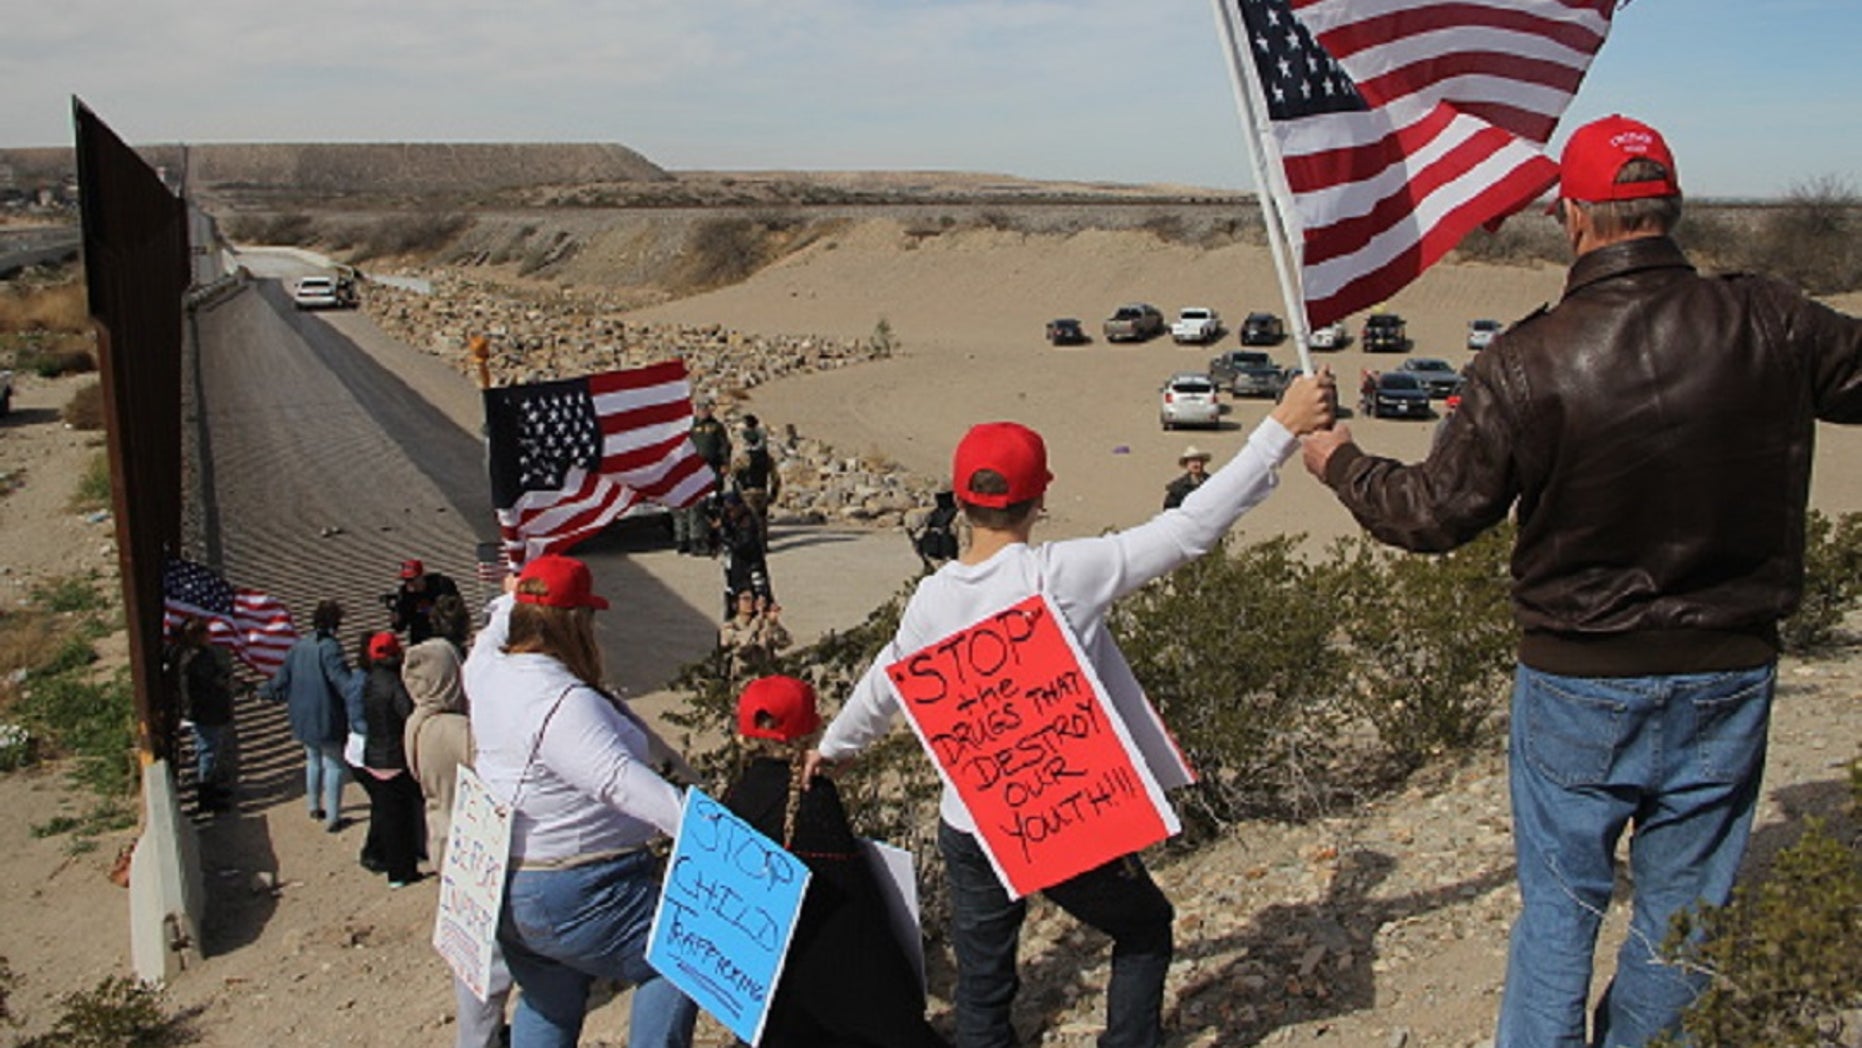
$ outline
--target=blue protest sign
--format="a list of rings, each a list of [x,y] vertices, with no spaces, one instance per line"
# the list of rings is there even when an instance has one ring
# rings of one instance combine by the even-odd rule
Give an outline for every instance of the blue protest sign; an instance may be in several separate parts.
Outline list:
[[[795,928],[810,874],[805,864],[697,788],[688,789],[677,840],[668,863],[647,949],[647,961],[738,1037],[754,1045],[759,1040]]]

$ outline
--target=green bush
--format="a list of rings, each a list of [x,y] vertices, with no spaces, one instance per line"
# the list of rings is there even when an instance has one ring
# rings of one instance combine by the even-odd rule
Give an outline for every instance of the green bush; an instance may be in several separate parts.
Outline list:
[[[135,786],[135,728],[131,687],[127,669],[103,682],[87,681],[69,667],[49,677],[33,676],[16,712],[28,730],[52,739],[59,751],[77,756],[72,776],[76,782],[107,798],[128,792]],[[67,653],[77,649],[67,644]]]
[[[98,587],[95,574],[62,577],[34,585],[30,592],[31,601],[36,606],[55,613],[91,612],[107,610],[112,604]]]
[[[1335,641],[1335,616],[1326,595],[1334,588],[1328,567],[1312,567],[1295,555],[1296,537],[1281,537],[1207,556],[1141,589],[1114,608],[1108,623],[1135,673],[1201,777],[1198,785],[1178,795],[1180,809],[1203,829],[1226,824],[1251,811],[1301,810],[1324,802],[1320,781],[1333,761],[1342,709],[1338,701],[1350,669],[1346,652]]]
[[[1862,1005],[1862,969],[1855,961],[1862,953],[1862,857],[1813,818],[1796,844],[1778,854],[1767,877],[1738,887],[1729,906],[1679,914],[1662,950],[1669,961],[1708,976],[1708,986],[1684,1016],[1683,1027],[1695,1048],[1789,1048],[1854,1044],[1856,1012]],[[1862,793],[1862,765],[1851,764],[1852,794]],[[1675,1048],[1677,1042],[1669,1037],[1655,1044]]]
[[[71,508],[76,512],[89,512],[111,508],[112,503],[112,480],[107,453],[97,452],[87,464],[84,473],[80,475],[71,500]]]
[[[46,348],[30,347],[17,354],[16,366],[22,370],[31,371],[43,378],[56,378],[68,375],[94,372],[97,367],[95,358],[88,349],[76,348]]]
[[[1335,548],[1332,563],[1341,575],[1331,599],[1352,670],[1347,679],[1347,711],[1375,726],[1378,736],[1401,767],[1414,768],[1434,757],[1465,748],[1478,740],[1502,708],[1517,635],[1510,609],[1508,564],[1515,531],[1507,524],[1448,554],[1424,556],[1400,553],[1359,538]]]
[[[107,977],[90,990],[77,991],[60,999],[61,1015],[49,1033],[18,1041],[18,1048],[156,1048],[184,1043],[189,1037],[178,1019],[165,1014],[162,991],[156,985],[120,976]]]
[[[1847,513],[1834,521],[1813,509],[1806,519],[1805,576],[1802,598],[1796,612],[1780,624],[1781,638],[1786,650],[1796,653],[1812,653],[1829,648],[1841,639],[1844,619],[1862,603],[1862,513]]]

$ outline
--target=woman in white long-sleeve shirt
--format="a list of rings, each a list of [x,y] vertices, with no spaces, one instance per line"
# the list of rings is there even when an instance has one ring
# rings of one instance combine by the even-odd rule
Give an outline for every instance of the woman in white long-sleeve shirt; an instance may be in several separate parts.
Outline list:
[[[644,952],[659,888],[660,868],[649,844],[676,831],[681,809],[680,792],[647,766],[648,733],[623,702],[601,688],[601,660],[593,629],[593,612],[609,604],[593,593],[588,569],[577,559],[551,555],[530,560],[510,592],[493,602],[488,624],[476,640],[464,668],[478,773],[494,796],[508,803],[513,811],[511,869],[498,935],[512,974],[522,991],[512,1031],[516,1048],[574,1046],[581,1032],[589,988],[596,977],[622,979],[635,986],[628,1044],[643,1048],[682,1048],[690,1044],[696,1006],[645,962]]]

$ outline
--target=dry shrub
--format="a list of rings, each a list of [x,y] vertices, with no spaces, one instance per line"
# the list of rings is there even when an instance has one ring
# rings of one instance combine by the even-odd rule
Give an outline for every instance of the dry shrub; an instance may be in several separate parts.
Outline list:
[[[54,649],[62,642],[69,628],[56,617],[38,608],[23,608],[15,611],[0,611],[0,683],[10,680],[18,670],[36,668],[45,658],[45,653]]]
[[[31,290],[23,294],[0,296],[0,331],[17,332],[87,332],[90,325],[86,287],[78,282]]]
[[[316,222],[306,213],[282,213],[278,214],[243,214],[232,216],[224,225],[226,235],[235,242],[277,245],[303,245],[315,242],[317,238]]]
[[[1563,264],[1569,261],[1569,251],[1559,225],[1549,220],[1534,222],[1529,215],[1521,215],[1509,220],[1493,233],[1479,227],[1462,239],[1454,252],[1456,260],[1467,261],[1475,260],[1488,262],[1520,265],[1543,261]]]
[[[61,412],[62,419],[74,429],[93,431],[104,429],[105,420],[104,402],[100,383],[92,381],[76,390]]]
[[[350,261],[359,262],[390,256],[413,255],[430,255],[438,252],[472,225],[472,218],[460,213],[423,212],[387,218],[361,234]]]
[[[1862,285],[1862,247],[1858,247],[1858,233],[1862,231],[1862,201],[1847,182],[1832,175],[1794,185],[1782,206],[1769,212],[1754,248],[1753,267],[1791,282],[1813,295],[1841,293]]]

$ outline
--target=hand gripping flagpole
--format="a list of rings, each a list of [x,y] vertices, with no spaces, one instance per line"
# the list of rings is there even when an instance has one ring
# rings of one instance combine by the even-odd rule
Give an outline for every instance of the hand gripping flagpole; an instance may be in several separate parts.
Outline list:
[[[1310,354],[1310,329],[1297,267],[1291,258],[1292,239],[1285,221],[1290,190],[1285,184],[1283,173],[1264,162],[1273,146],[1265,117],[1266,106],[1253,65],[1253,56],[1237,5],[1247,0],[1213,0],[1217,23],[1228,52],[1232,85],[1247,137],[1256,190],[1285,307],[1293,332],[1301,371],[1309,376],[1316,373]]]

